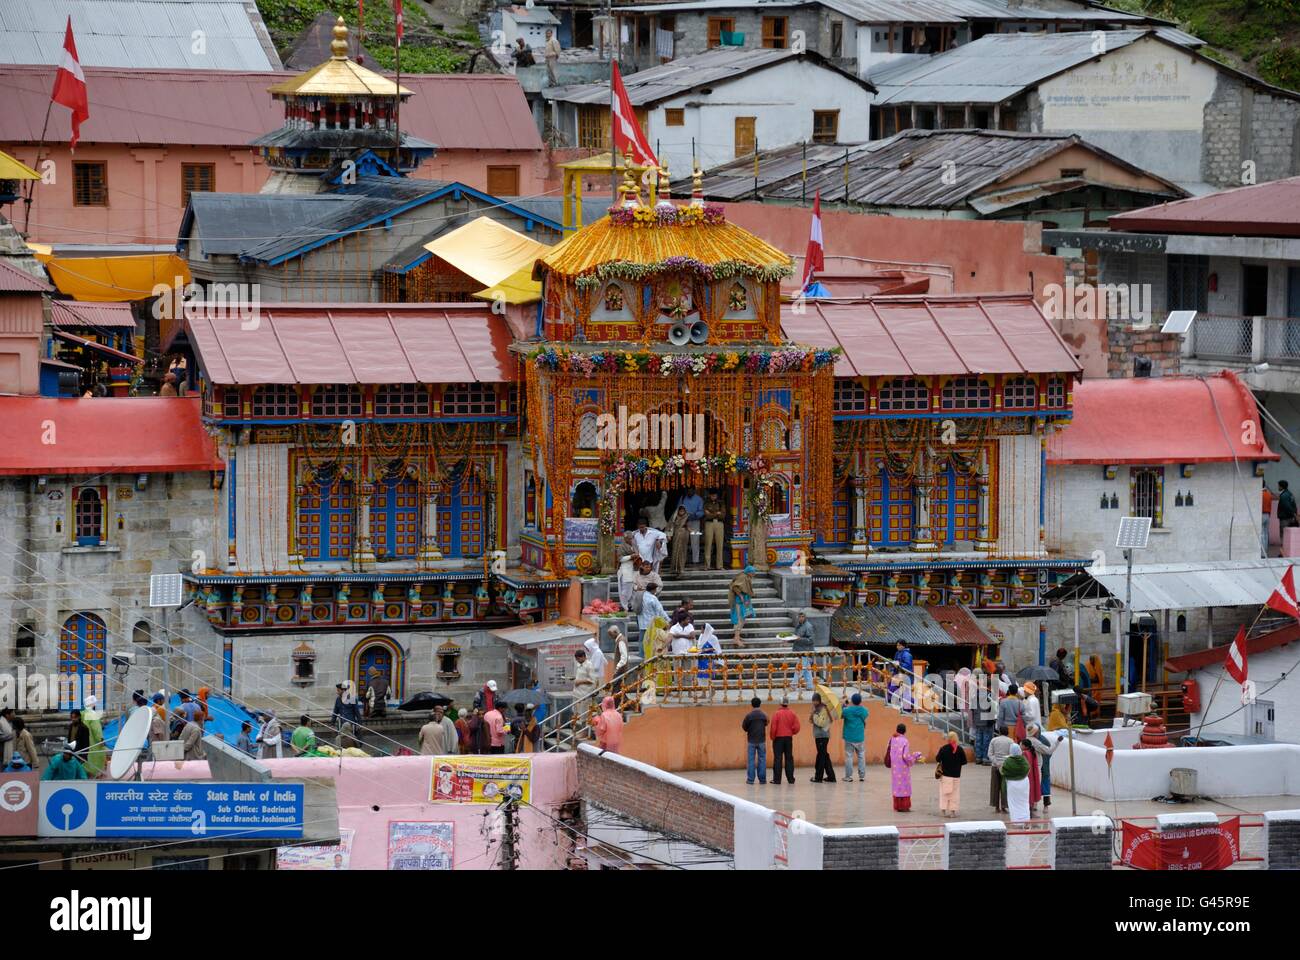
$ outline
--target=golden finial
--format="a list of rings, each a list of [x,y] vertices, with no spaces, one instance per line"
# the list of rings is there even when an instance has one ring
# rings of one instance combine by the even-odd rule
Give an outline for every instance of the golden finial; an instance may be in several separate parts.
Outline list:
[[[659,208],[672,208],[670,193],[670,182],[669,169],[666,162],[658,167],[657,200],[656,206]]]
[[[703,183],[703,173],[697,161],[693,167],[692,178],[692,195],[691,206],[703,206],[703,198],[704,194]]]
[[[349,51],[349,32],[343,16],[339,16],[332,31],[334,38],[330,46],[332,59],[343,60],[348,59]]]
[[[624,174],[624,179],[620,189],[625,205],[636,206],[640,204],[640,185],[634,170],[632,154],[629,146],[623,156]]]

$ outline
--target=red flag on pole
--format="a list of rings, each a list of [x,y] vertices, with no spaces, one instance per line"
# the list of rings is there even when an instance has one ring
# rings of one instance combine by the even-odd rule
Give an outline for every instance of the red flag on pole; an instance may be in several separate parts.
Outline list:
[[[633,162],[641,166],[659,166],[655,157],[638,122],[616,62],[611,59],[611,107],[612,141],[616,153],[622,155],[630,148]]]
[[[809,240],[806,252],[803,276],[800,289],[805,290],[813,280],[816,271],[824,270],[824,255],[822,225],[820,213],[820,190],[815,195]]]
[[[394,0],[395,28],[396,42],[399,47],[402,41],[404,24],[402,0]]]
[[[77,54],[70,16],[69,15],[66,28],[62,59],[57,71],[51,100],[72,110],[70,149],[74,150],[80,135],[80,126],[89,116],[87,90],[84,76]]]
[[[1106,749],[1105,759],[1109,769],[1112,765],[1114,753],[1114,743],[1110,733],[1107,734],[1104,740],[1104,745]]]
[[[1241,626],[1233,642],[1229,647],[1225,661],[1225,668],[1228,674],[1239,684],[1245,684],[1248,676],[1247,645],[1245,627]]]
[[[1293,618],[1300,618],[1300,606],[1297,602],[1297,597],[1294,579],[1294,567],[1290,566],[1282,578],[1279,588],[1272,593],[1266,603],[1268,607]]]

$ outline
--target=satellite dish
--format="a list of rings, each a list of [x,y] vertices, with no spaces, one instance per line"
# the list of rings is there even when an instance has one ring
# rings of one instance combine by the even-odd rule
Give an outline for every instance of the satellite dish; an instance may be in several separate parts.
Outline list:
[[[702,321],[697,321],[691,326],[690,333],[690,341],[694,344],[703,344],[707,342],[709,331],[708,324]]]
[[[668,338],[669,342],[676,346],[685,346],[691,339],[691,330],[685,324],[677,323],[672,325],[668,333]]]
[[[151,719],[151,709],[147,707],[136,707],[121,727],[110,759],[109,772],[111,779],[120,780],[129,774],[145,744],[150,729]]]

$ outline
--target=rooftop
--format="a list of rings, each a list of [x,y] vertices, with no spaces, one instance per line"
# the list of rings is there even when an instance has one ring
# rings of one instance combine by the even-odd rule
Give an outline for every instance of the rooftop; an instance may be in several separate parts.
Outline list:
[[[789,49],[745,49],[715,48],[704,53],[678,58],[661,65],[627,75],[623,80],[633,106],[646,106],[702,88],[718,85],[791,60],[807,60],[845,77],[874,93],[875,87],[811,51],[799,52]],[[608,82],[545,89],[542,95],[548,99],[572,103],[609,105],[610,89]]]
[[[0,4],[0,63],[57,65],[61,61],[66,25],[70,16],[79,59],[83,67],[154,68],[208,70],[275,70],[281,65],[256,4],[242,0],[44,0]],[[202,29],[206,46],[196,51],[194,33]]]
[[[1185,194],[1181,188],[1090,144],[1075,135],[1028,133],[972,129],[907,130],[885,140],[856,146],[807,144],[805,180],[805,146],[798,144],[763,153],[758,183],[760,197],[771,200],[805,201],[820,190],[824,201],[845,202],[846,196],[844,169],[848,166],[847,201],[858,205],[934,209],[966,208],[976,198],[1069,148],[1079,147],[1095,155],[1101,167],[1111,165],[1148,178],[1147,192],[1176,197]],[[704,194],[713,200],[751,199],[754,192],[753,160],[743,159],[709,170],[704,179]],[[1059,183],[1063,190],[1085,186],[1094,181],[1081,177]],[[962,176],[955,178],[941,176],[956,163]]]
[[[1107,222],[1110,230],[1205,235],[1257,236],[1291,238],[1300,237],[1300,176],[1222,191],[1204,196],[1170,202],[1111,216]]]
[[[258,324],[250,330],[238,316],[211,318],[202,315],[202,305],[196,305],[184,325],[208,380],[219,385],[271,384],[361,384],[509,382],[517,378],[517,361],[509,352],[511,335],[505,320],[486,304],[361,304],[296,303],[262,306]]]
[[[329,58],[304,72],[271,87],[271,93],[278,97],[350,96],[399,97],[410,96],[411,91],[391,80],[363,66],[350,58],[349,32],[343,17],[339,16],[332,30]]]
[[[1047,453],[1049,464],[1195,463],[1270,460],[1280,459],[1266,444],[1254,395],[1233,373],[1226,371],[1210,377],[1188,376],[1086,379],[1074,387],[1074,418],[1068,428],[1049,437]],[[1242,441],[1243,423],[1254,423],[1257,442],[1250,445]]]
[[[0,475],[54,475],[168,473],[223,469],[212,438],[206,433],[200,418],[200,398],[110,398],[64,399],[8,396],[0,399]],[[57,423],[58,443],[42,444],[42,423]]]
[[[865,300],[808,300],[799,313],[794,303],[782,305],[782,329],[789,339],[808,346],[844,349],[834,368],[837,377],[1018,373],[1078,373],[1081,369],[1072,353],[1029,294],[994,294],[986,295],[919,295],[878,297]]]
[[[1164,22],[1138,15],[1090,4],[1080,4],[1056,10],[1009,4],[1003,0],[697,0],[693,2],[641,4],[615,7],[614,12],[644,13],[704,10],[773,8],[788,9],[821,5],[860,23],[903,23],[960,24],[970,20],[1007,20],[1049,22]]]
[[[0,292],[7,293],[45,293],[54,291],[52,286],[30,273],[10,263],[4,258],[0,258]]]
[[[85,68],[91,117],[81,127],[82,143],[178,144],[240,147],[284,125],[284,107],[273,99],[268,88],[293,76],[283,72],[252,72]],[[542,143],[522,89],[515,77],[473,74],[403,75],[402,85],[415,94],[402,108],[402,132],[438,145],[439,149],[542,150]],[[6,105],[0,112],[0,143],[39,143],[56,70],[53,66],[0,65],[0,93]],[[68,110],[51,111],[46,142],[68,142],[70,131]]]

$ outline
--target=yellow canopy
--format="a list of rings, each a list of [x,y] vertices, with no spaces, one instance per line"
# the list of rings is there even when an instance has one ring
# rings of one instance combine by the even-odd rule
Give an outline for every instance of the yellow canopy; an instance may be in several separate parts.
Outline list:
[[[454,267],[461,272],[489,287],[495,286],[526,267],[530,273],[537,259],[550,249],[547,245],[534,240],[488,217],[481,217],[424,245],[425,249]]]
[[[159,284],[174,285],[178,276],[183,284],[191,283],[191,275],[185,262],[174,254],[151,254],[99,257],[61,257],[38,251],[35,258],[44,263],[57,289],[76,300],[96,302],[117,302],[146,299],[154,295],[154,287]]]
[[[541,282],[532,279],[532,265],[523,268],[496,284],[474,294],[479,299],[494,301],[500,296],[507,304],[516,305],[532,303],[541,299]]]
[[[611,160],[615,170],[622,172],[625,164],[624,157],[616,154],[611,157],[610,151],[593,156],[569,161],[558,165],[562,170],[596,174],[607,173],[611,170]],[[644,171],[647,167],[633,162],[632,169],[638,171]]]
[[[41,180],[41,175],[12,156],[0,151],[0,180]]]

